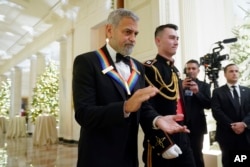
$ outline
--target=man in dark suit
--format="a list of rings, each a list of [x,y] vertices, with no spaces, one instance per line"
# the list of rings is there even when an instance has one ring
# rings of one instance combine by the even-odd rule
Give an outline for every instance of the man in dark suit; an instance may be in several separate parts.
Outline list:
[[[185,115],[185,117],[177,121],[181,125],[185,124],[186,115],[183,98],[181,81],[179,77],[179,72],[175,66],[173,56],[175,55],[178,45],[179,37],[177,33],[178,27],[173,24],[165,24],[157,27],[155,31],[155,43],[157,47],[158,51],[157,55],[153,60],[149,60],[144,63],[145,67],[145,71],[147,84],[157,87],[160,91],[157,95],[153,97],[149,100],[151,105],[156,109],[159,114],[164,115],[172,115],[177,113],[181,113]],[[143,145],[144,147],[143,156],[143,160],[145,164],[145,167],[157,167],[176,166],[195,167],[194,157],[192,152],[188,135],[185,133],[179,133],[171,135],[160,134],[159,131],[155,131],[151,128],[144,127],[144,122],[142,122],[142,128],[145,134]],[[174,154],[168,152],[168,148],[173,148]],[[165,138],[168,138],[171,142],[166,142]],[[172,157],[167,155],[172,154]]]
[[[110,13],[107,21],[106,30],[106,34],[108,41],[106,45],[98,50],[90,52],[77,56],[74,62],[73,69],[73,97],[75,112],[75,118],[81,127],[78,149],[78,158],[77,167],[138,167],[138,151],[137,140],[139,123],[142,119],[149,127],[160,129],[166,133],[185,132],[190,131],[184,126],[179,125],[174,121],[183,117],[183,115],[173,116],[161,116],[151,108],[147,101],[158,93],[158,89],[151,86],[145,88],[144,71],[142,64],[129,56],[132,51],[136,41],[136,37],[138,30],[137,26],[139,18],[133,12],[123,9],[117,9]]]
[[[203,142],[204,136],[207,132],[207,128],[206,117],[204,109],[209,109],[211,106],[211,95],[210,86],[209,84],[199,80],[197,77],[199,73],[199,64],[197,60],[192,59],[188,61],[187,62],[185,66],[184,71],[187,77],[183,80],[182,84],[183,88],[183,92],[185,101],[185,110],[188,114],[186,119],[186,123],[190,131],[189,138],[190,136],[191,148],[192,148],[196,164],[196,167],[204,167],[204,162],[202,150],[203,148]]]
[[[212,95],[212,100],[211,105],[213,117],[214,117],[217,123],[216,134],[216,138],[214,138],[218,141],[222,154],[222,161],[223,167],[231,167],[230,163],[235,159],[230,157],[230,153],[231,154],[235,151],[248,150],[249,152],[250,146],[250,100],[250,89],[246,87],[239,85],[238,81],[239,75],[239,71],[238,67],[234,64],[228,64],[224,69],[224,75],[227,81],[227,83],[219,88],[215,88]],[[234,87],[235,89],[236,92],[234,92]]]

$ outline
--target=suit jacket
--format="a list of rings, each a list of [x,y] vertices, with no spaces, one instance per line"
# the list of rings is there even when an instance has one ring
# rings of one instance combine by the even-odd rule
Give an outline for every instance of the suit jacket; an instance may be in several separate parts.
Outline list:
[[[210,85],[197,79],[194,81],[197,83],[199,90],[200,91],[196,94],[191,95],[193,96],[185,96],[185,108],[187,112],[188,113],[186,123],[187,121],[187,125],[191,132],[191,134],[198,135],[203,135],[207,133],[207,129],[206,116],[204,112],[205,107],[207,109],[209,109],[211,106],[211,96]]]
[[[80,134],[77,166],[82,167],[115,167],[119,166],[124,167],[138,167],[138,162],[137,139],[139,120],[145,120],[152,128],[152,120],[158,115],[147,102],[142,104],[140,111],[131,113],[129,117],[125,119],[123,109],[124,102],[128,97],[122,86],[116,81],[108,75],[103,73],[101,64],[95,51],[77,56],[74,61],[73,70],[73,97],[75,112],[75,118],[81,127]],[[134,87],[134,91],[144,87],[145,83],[144,78],[144,70],[142,64],[133,59],[137,67],[140,72],[139,77]],[[105,46],[100,48],[107,57],[107,61],[115,68],[115,66]]]
[[[250,89],[246,87],[240,86],[239,87],[240,89],[241,113],[239,114],[236,113],[236,109],[234,105],[233,98],[230,91],[229,87],[226,85],[224,85],[220,87],[213,90],[212,100],[211,105],[213,117],[214,117],[217,123],[216,135],[216,139],[218,142],[222,142],[230,146],[230,143],[234,143],[234,139],[237,140],[237,135],[231,130],[231,126],[230,124],[234,122],[240,122],[242,121],[246,123],[247,127],[244,133],[247,137],[248,139],[248,143],[250,143]]]

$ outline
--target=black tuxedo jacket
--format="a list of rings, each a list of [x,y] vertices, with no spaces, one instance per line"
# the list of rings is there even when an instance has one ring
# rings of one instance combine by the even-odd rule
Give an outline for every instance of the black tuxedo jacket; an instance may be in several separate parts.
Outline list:
[[[124,102],[128,97],[122,86],[118,84],[115,80],[107,75],[102,73],[102,68],[95,51],[77,56],[74,61],[73,70],[73,98],[75,110],[75,118],[81,127],[79,143],[78,161],[77,166],[80,167],[115,167],[119,166],[124,167],[137,167],[138,165],[137,137],[138,133],[138,127],[140,120],[144,120],[146,122],[152,127],[152,120],[158,115],[147,102],[142,104],[140,111],[136,112],[130,114],[129,118],[124,118],[123,108]],[[135,86],[134,91],[144,87],[145,83],[144,76],[144,70],[141,63],[133,59],[140,73],[139,78]],[[115,68],[115,66],[105,46],[100,49],[107,55],[108,62]]]
[[[241,113],[236,114],[236,111],[233,100],[230,90],[227,85],[224,85],[220,87],[213,90],[212,100],[211,105],[213,117],[214,117],[217,123],[216,135],[216,139],[219,143],[221,142],[226,144],[230,146],[230,143],[234,142],[234,139],[237,139],[237,135],[231,130],[231,126],[230,124],[234,122],[240,122],[242,121],[246,123],[247,127],[244,133],[247,137],[248,139],[248,143],[250,143],[250,89],[246,87],[240,86],[240,93],[241,109]]]
[[[197,79],[194,81],[197,83],[199,90],[200,91],[196,94],[191,95],[193,96],[184,96],[185,102],[185,108],[187,112],[187,114],[186,123],[192,134],[197,135],[202,135],[207,133],[206,115],[205,114],[204,109],[209,109],[211,106],[211,96],[210,85]]]

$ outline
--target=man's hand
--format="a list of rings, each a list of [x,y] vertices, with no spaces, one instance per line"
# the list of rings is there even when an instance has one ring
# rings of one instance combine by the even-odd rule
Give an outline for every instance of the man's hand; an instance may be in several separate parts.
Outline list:
[[[125,106],[125,112],[130,113],[130,112],[134,112],[138,111],[138,110],[141,106],[142,103],[148,100],[152,97],[156,95],[159,91],[157,88],[150,86],[147,87],[142,89],[139,89],[126,101]]]
[[[199,92],[199,88],[196,82],[195,81],[191,81],[190,84],[189,89],[195,94]]]
[[[246,126],[244,122],[234,122],[236,123],[232,123],[231,126],[232,130],[237,134],[240,134],[244,132]]]
[[[182,155],[182,152],[180,148],[175,144],[173,145],[168,149],[162,153],[162,157],[166,159],[172,159],[178,157],[181,153]]]
[[[162,116],[157,119],[155,125],[156,123],[156,126],[165,132],[165,133],[170,134],[181,132],[189,133],[190,132],[187,128],[186,126],[182,126],[177,123],[176,121],[182,119],[183,119],[184,115],[182,114],[178,114],[176,115],[172,115]]]
[[[182,81],[182,88],[185,89],[190,87],[190,83],[192,80],[193,79],[188,77],[186,78]]]

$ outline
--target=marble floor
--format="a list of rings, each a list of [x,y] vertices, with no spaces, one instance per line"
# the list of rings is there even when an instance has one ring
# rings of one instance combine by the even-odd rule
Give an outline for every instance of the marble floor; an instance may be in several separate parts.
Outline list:
[[[6,138],[4,134],[0,134],[0,167],[75,167],[77,158],[77,144],[66,143],[60,143],[51,145],[43,146],[33,146],[32,136],[23,137],[10,139]]]

